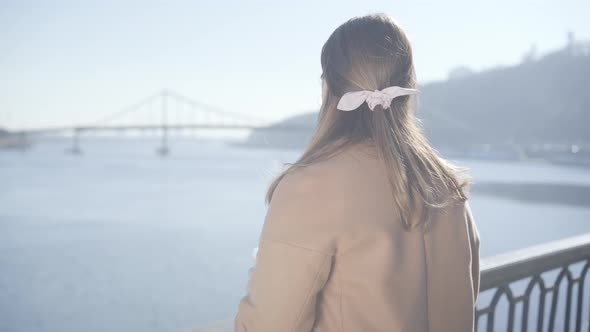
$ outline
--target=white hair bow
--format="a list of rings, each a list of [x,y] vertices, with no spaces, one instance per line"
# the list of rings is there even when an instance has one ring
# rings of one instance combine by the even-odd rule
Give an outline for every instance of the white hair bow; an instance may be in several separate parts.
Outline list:
[[[366,101],[372,112],[376,105],[382,105],[383,109],[388,108],[394,98],[401,96],[414,94],[419,91],[415,89],[404,88],[397,86],[392,86],[381,90],[377,90],[373,91],[365,90],[345,93],[341,98],[337,105],[337,109],[345,111],[351,111],[356,109],[362,105]]]

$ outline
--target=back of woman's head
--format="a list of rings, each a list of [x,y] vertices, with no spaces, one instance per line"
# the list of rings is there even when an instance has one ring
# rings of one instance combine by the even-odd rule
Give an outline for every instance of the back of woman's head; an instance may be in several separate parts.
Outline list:
[[[363,90],[373,91],[395,86],[416,89],[416,77],[411,46],[408,37],[399,24],[385,14],[373,14],[350,19],[335,30],[324,44],[321,54],[322,77],[324,90],[317,126],[302,156],[273,181],[267,194],[267,203],[271,201],[274,190],[282,178],[288,173],[329,157],[349,146],[359,143],[370,143],[376,147],[379,157],[387,166],[389,180],[394,196],[393,204],[405,229],[409,230],[428,225],[433,208],[442,207],[453,202],[466,200],[467,196],[464,190],[468,184],[468,176],[460,183],[456,173],[468,169],[454,166],[438,156],[425,137],[417,119],[414,114],[416,101],[414,96],[407,95],[394,98],[389,107],[376,106],[372,111],[366,102],[353,111],[342,111],[337,108],[338,101],[345,93]]]
[[[328,98],[340,98],[344,93],[359,90],[378,90],[391,86],[400,86],[408,88],[414,88],[416,83],[411,46],[406,35],[399,25],[386,15],[370,15],[351,19],[337,28],[331,35],[322,48],[321,63],[323,72],[322,76],[328,87]],[[398,102],[402,104],[408,99],[399,98]],[[365,114],[361,109],[353,115]],[[362,105],[366,108],[366,104]]]

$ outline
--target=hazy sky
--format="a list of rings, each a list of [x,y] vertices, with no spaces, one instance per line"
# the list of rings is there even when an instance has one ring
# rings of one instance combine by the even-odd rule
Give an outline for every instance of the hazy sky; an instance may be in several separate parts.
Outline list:
[[[318,108],[320,101],[320,49],[330,33],[340,24],[352,17],[375,12],[385,12],[401,23],[412,39],[419,83],[445,79],[449,70],[462,64],[480,71],[498,65],[516,64],[534,43],[540,53],[566,45],[566,31],[574,31],[576,39],[590,40],[590,1],[522,1],[508,0],[482,1],[453,0],[439,1],[300,1],[108,1],[0,1],[0,127],[18,128],[90,123],[164,88],[174,90],[198,100],[237,112],[269,119],[277,119]]]

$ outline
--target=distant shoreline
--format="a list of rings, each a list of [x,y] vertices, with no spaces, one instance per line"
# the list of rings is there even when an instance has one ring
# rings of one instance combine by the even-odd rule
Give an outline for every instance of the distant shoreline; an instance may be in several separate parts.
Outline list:
[[[515,200],[524,202],[544,204],[555,204],[567,206],[583,207],[587,208],[590,207],[590,185],[558,184],[560,183],[527,183],[523,182],[519,183],[493,182],[474,182],[471,187],[470,192],[480,195],[490,196]]]

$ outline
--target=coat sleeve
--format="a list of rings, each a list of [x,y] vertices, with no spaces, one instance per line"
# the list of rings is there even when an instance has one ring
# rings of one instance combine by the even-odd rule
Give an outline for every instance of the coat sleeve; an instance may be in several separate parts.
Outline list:
[[[234,331],[274,332],[279,331],[311,331],[316,318],[316,304],[318,296],[330,275],[333,259],[332,235],[326,225],[330,223],[331,215],[331,207],[322,200],[320,189],[316,183],[300,176],[286,176],[277,186],[265,218],[254,266],[250,269],[246,295],[240,300],[234,322]]]
[[[466,209],[465,211],[468,223],[471,249],[472,265],[472,278],[473,282],[474,304],[475,304],[477,300],[479,292],[480,280],[480,235],[472,213],[471,208],[468,202],[466,202]]]

